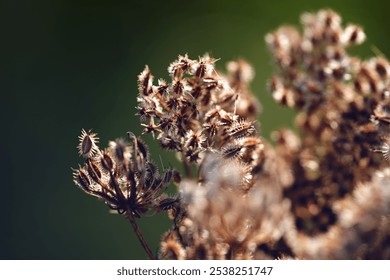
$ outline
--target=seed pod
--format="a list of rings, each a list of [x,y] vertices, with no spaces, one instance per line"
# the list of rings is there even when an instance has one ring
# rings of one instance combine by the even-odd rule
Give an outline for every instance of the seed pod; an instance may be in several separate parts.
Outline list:
[[[185,86],[185,81],[183,80],[179,80],[175,81],[172,85],[172,91],[178,95],[182,95],[184,93],[186,85]]]
[[[73,175],[74,177],[74,182],[85,191],[89,193],[90,189],[91,182],[88,176],[83,168],[79,168],[79,169],[75,171]]]
[[[90,159],[88,159],[87,162],[87,170],[89,175],[96,183],[100,183],[101,182],[102,174],[99,167],[96,163],[96,162]]]
[[[95,133],[91,133],[90,129],[87,133],[83,128],[79,137],[80,142],[78,146],[79,154],[79,155],[89,159],[91,157],[98,151],[98,147],[95,145],[97,144],[99,139]]]
[[[149,95],[152,91],[153,76],[152,76],[149,68],[146,64],[144,71],[140,73],[140,74],[138,77],[138,85],[139,95],[141,96],[145,96]]]
[[[101,164],[104,169],[109,172],[111,172],[114,168],[114,161],[111,155],[108,151],[106,151],[102,154],[101,159]]]
[[[238,142],[234,142],[223,146],[222,149],[222,157],[225,159],[235,159],[240,157],[240,154],[242,147]]]
[[[227,134],[230,139],[237,139],[253,135],[255,131],[254,122],[252,122],[245,120],[237,120],[239,121],[234,121],[230,127],[226,130]]]
[[[175,208],[179,207],[179,199],[176,197],[168,197],[161,200],[156,207],[158,211],[167,211],[173,208]]]
[[[148,147],[145,143],[145,142],[140,139],[142,138],[137,137],[137,145],[138,153],[139,151],[142,155],[144,159],[148,159],[149,157],[149,151]]]
[[[119,162],[123,162],[126,157],[126,155],[128,144],[122,139],[117,139],[117,140],[109,142],[109,145],[112,150],[112,151]]]

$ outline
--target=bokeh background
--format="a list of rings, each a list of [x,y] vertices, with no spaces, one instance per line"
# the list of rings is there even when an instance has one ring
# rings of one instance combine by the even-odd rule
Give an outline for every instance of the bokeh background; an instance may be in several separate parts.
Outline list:
[[[194,58],[207,52],[218,58],[217,67],[222,70],[230,59],[245,58],[255,67],[256,75],[251,87],[263,104],[263,111],[259,119],[264,137],[268,139],[271,131],[283,126],[293,126],[294,112],[276,106],[266,90],[266,82],[274,69],[264,43],[264,34],[286,23],[297,25],[302,11],[315,11],[321,8],[331,8],[343,15],[343,21],[362,24],[369,38],[364,45],[351,51],[364,57],[374,56],[373,47],[390,56],[390,22],[388,1],[248,1],[212,1],[208,0],[190,1],[82,1],[40,1],[14,0],[2,1],[0,9],[1,50],[0,59],[0,102],[1,126],[0,149],[0,259],[146,259],[145,255],[128,222],[122,216],[110,214],[104,204],[86,195],[73,185],[71,167],[75,167],[83,161],[78,157],[76,148],[81,128],[93,128],[101,137],[101,146],[106,146],[109,140],[124,136],[129,130],[139,134],[141,129],[138,119],[134,116],[137,91],[136,79],[146,63],[150,66],[155,77],[167,78],[166,66],[179,55],[187,53]],[[155,215],[138,221],[143,233],[153,249],[157,250],[160,236],[172,225],[165,215]],[[151,148],[156,162],[161,157],[165,165],[176,166],[175,156],[163,153],[148,135],[145,139]]]

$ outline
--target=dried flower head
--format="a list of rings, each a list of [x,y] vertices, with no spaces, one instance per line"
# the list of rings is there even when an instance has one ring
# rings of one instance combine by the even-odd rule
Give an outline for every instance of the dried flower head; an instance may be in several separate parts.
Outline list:
[[[104,201],[110,208],[127,217],[149,258],[172,259],[388,259],[390,255],[390,193],[389,188],[390,172],[388,166],[390,158],[390,64],[383,56],[364,60],[349,55],[348,47],[363,43],[366,37],[361,27],[352,24],[343,26],[340,15],[331,10],[321,10],[316,13],[304,13],[301,18],[302,32],[293,26],[283,26],[266,35],[265,39],[278,70],[267,85],[276,103],[296,109],[297,113],[295,120],[299,133],[286,129],[280,129],[272,133],[273,146],[258,134],[257,114],[261,108],[248,86],[254,76],[253,68],[243,60],[228,62],[226,75],[216,69],[216,60],[208,54],[193,60],[187,54],[181,55],[168,66],[169,81],[158,79],[156,85],[148,65],[138,77],[137,113],[144,128],[143,133],[151,133],[163,148],[175,152],[184,167],[184,175],[170,168],[160,171],[151,159],[147,145],[132,133],[128,133],[128,139],[119,139],[109,142],[108,148],[99,150],[97,134],[83,130],[78,148],[80,155],[86,158],[85,163],[73,172],[74,181],[83,191]],[[135,222],[149,212],[167,212],[172,221],[172,227],[162,236],[158,256],[154,256]],[[178,193],[173,195],[164,194],[170,182],[178,183]]]

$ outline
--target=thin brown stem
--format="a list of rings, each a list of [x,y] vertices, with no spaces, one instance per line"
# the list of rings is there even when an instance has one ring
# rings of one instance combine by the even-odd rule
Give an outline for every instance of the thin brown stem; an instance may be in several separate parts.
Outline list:
[[[150,259],[154,260],[156,258],[152,252],[146,241],[143,236],[137,224],[134,216],[131,210],[132,209],[127,209],[127,216],[142,246]]]

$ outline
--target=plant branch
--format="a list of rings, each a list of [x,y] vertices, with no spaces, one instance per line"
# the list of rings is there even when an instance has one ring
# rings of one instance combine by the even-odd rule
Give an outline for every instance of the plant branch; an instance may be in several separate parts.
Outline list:
[[[127,215],[126,215],[132,226],[142,246],[150,259],[152,260],[156,259],[156,258],[152,252],[146,241],[143,236],[137,224],[134,216],[131,210],[132,209],[127,208]]]

